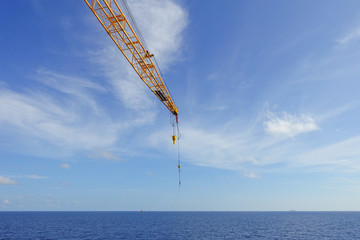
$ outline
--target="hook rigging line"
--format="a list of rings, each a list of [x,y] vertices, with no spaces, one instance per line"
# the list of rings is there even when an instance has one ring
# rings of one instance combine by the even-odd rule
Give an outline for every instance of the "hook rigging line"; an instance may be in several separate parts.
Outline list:
[[[178,155],[177,153],[178,165],[178,172],[179,178],[178,176],[179,191],[180,193],[181,181],[181,166],[180,149],[180,142],[181,134],[179,128],[179,124],[177,120],[176,120],[174,115],[170,113],[170,122],[173,128],[173,141],[175,145],[176,137],[177,134]],[[175,139],[174,137],[175,135]]]
[[[181,169],[180,154],[180,137],[178,140],[178,164],[179,180],[179,191],[180,193],[181,181]]]

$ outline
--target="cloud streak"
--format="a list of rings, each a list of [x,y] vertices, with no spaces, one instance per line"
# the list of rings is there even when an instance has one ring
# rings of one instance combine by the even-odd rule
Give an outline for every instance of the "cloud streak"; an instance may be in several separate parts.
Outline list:
[[[44,179],[49,178],[47,176],[33,175],[28,175],[27,177],[31,179]]]
[[[269,120],[265,121],[264,124],[265,131],[271,135],[289,137],[294,137],[300,134],[313,131],[318,130],[318,127],[314,120],[311,116],[303,115],[299,117],[292,115],[288,113],[284,112],[279,116],[278,116],[273,113],[269,112],[268,115]]]
[[[260,176],[253,172],[245,172],[244,176],[248,178],[260,178]]]
[[[158,60],[161,67],[166,68],[180,56],[182,43],[182,34],[188,23],[188,16],[186,11],[181,6],[170,0],[141,0],[139,1],[130,1],[129,3],[132,12],[148,46],[151,52],[155,54],[156,59]]]
[[[86,116],[84,112],[88,106],[87,101],[77,101],[77,105],[69,99],[70,95],[65,101],[61,101],[44,93],[32,93],[22,94],[12,91],[3,89],[0,93],[0,123],[2,123],[2,127],[5,131],[4,126],[11,126],[12,131],[19,131],[23,134],[27,134],[33,137],[44,140],[56,146],[65,147],[69,149],[87,149],[101,145],[105,146],[111,144],[116,141],[116,134],[119,129],[119,125],[113,123],[104,117],[100,116],[93,112]]]
[[[11,178],[21,178],[36,179],[45,179],[49,177],[45,176],[43,176],[34,174],[32,175],[25,175],[15,176],[11,176]]]
[[[360,40],[360,27],[355,27],[355,28],[351,30],[346,34],[342,37],[337,40],[337,42],[341,45],[345,46],[346,45],[351,44]]]
[[[71,166],[70,165],[66,163],[62,163],[61,165],[60,163],[60,167],[64,168],[65,169],[71,169]]]
[[[210,167],[233,170],[244,170],[245,167],[251,167],[257,165],[258,163],[250,150],[253,149],[252,138],[246,138],[251,135],[238,133],[241,132],[246,132],[238,129],[227,132],[217,129],[207,130],[200,127],[196,127],[189,125],[182,126],[181,127],[182,136],[180,140],[180,148],[182,161],[183,160],[199,166]],[[174,146],[168,140],[168,131],[162,130],[164,131],[158,131],[149,136],[149,141],[152,146],[162,148],[166,145],[170,151],[174,151]]]
[[[355,136],[335,143],[326,145],[309,151],[298,156],[298,160],[297,164],[305,166],[314,166],[318,165],[333,166],[337,170],[342,169],[348,171],[360,171],[360,164],[359,160],[360,156],[360,136]]]
[[[7,177],[1,176],[0,174],[0,185],[14,185],[18,184],[17,182]]]
[[[99,159],[114,161],[121,161],[121,160],[118,156],[111,152],[104,150],[96,150],[94,151],[88,155],[90,158]]]

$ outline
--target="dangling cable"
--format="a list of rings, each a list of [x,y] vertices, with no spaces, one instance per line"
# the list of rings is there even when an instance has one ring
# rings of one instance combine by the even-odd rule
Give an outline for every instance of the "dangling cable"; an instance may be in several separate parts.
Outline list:
[[[180,152],[180,146],[179,142],[181,135],[179,129],[178,119],[177,115],[171,114],[170,115],[170,123],[172,124],[173,130],[173,137],[172,135],[173,144],[175,144],[177,139],[178,149],[178,163],[179,181],[179,191],[180,193],[181,181],[181,169]]]
[[[179,143],[180,137],[178,140],[178,164],[179,180],[179,190],[178,190],[180,193],[181,181],[181,169],[180,154],[180,141]]]
[[[181,133],[179,129],[179,125],[177,121],[177,129],[178,139],[182,138],[181,137]]]
[[[179,180],[179,191],[180,193],[181,181],[181,168],[180,153],[180,142],[181,134],[179,129],[179,125],[177,121],[176,127],[177,125],[178,142],[177,140],[178,144],[178,164]]]
[[[170,123],[172,124],[173,128],[173,137],[172,135],[173,144],[175,144],[177,139],[178,149],[178,164],[179,182],[179,191],[180,193],[181,181],[181,169],[180,152],[180,142],[181,134],[179,129],[178,116],[176,115],[170,114]]]
[[[170,121],[173,127],[173,133],[172,138],[174,146],[175,145],[177,137],[176,132],[175,122],[174,118],[170,115]]]
[[[170,122],[173,127],[175,126],[175,119],[172,113],[170,111]]]

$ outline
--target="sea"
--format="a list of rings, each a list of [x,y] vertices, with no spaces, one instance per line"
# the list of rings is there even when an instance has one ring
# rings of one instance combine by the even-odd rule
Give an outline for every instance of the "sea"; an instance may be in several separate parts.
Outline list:
[[[0,212],[0,240],[11,239],[17,240],[28,239],[86,239],[90,240],[99,239],[200,239],[271,239],[275,240],[286,239],[332,239],[336,240],[351,239],[360,239],[360,212],[296,212],[292,211],[286,212],[160,212],[137,212]]]

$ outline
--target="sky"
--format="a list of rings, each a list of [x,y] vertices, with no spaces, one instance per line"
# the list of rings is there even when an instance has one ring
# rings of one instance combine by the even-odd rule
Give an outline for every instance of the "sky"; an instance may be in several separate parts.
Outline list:
[[[128,0],[129,5],[149,49],[155,55],[179,113],[181,137],[176,146],[171,143],[172,130],[169,111],[151,92],[136,74],[83,1],[63,0],[17,0],[2,2],[3,11],[0,17],[0,211],[194,211],[354,211],[360,211],[360,17],[360,2],[356,0],[291,1],[233,0],[220,1],[210,0]],[[178,185],[178,149],[182,165],[180,191]]]

